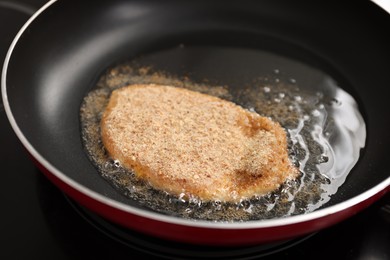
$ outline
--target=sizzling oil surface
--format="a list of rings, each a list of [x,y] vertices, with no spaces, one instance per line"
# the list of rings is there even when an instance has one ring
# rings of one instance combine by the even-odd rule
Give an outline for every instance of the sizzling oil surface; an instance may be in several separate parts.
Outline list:
[[[85,98],[81,108],[81,116],[82,136],[87,154],[102,176],[123,194],[154,210],[162,213],[186,218],[219,221],[241,221],[265,219],[301,214],[315,210],[328,201],[331,196],[343,182],[358,159],[361,150],[364,146],[366,134],[364,121],[353,98],[339,87],[332,78],[324,74],[313,90],[307,88],[301,89],[298,81],[278,69],[269,70],[269,74],[254,79],[252,84],[238,88],[233,88],[227,85],[217,86],[192,82],[188,77],[177,77],[145,67],[140,67],[132,63],[118,65],[106,71],[96,86]],[[182,196],[176,197],[162,191],[156,190],[146,183],[137,179],[134,173],[121,167],[119,163],[110,159],[107,155],[101,142],[99,125],[102,113],[113,89],[136,83],[150,83],[171,85],[190,89],[232,101],[248,109],[279,122],[288,132],[290,159],[300,168],[301,176],[293,181],[288,181],[277,190],[264,196],[258,196],[236,203],[222,203],[218,201],[202,201],[195,197],[186,199]]]

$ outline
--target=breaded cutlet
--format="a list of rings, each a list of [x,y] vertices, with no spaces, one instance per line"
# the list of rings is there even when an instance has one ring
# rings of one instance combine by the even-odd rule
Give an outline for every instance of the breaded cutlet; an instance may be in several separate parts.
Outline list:
[[[288,157],[286,133],[278,123],[247,110],[231,102],[212,96],[177,87],[151,84],[139,84],[124,87],[113,91],[101,121],[101,135],[104,146],[110,157],[119,161],[123,167],[133,170],[138,177],[149,182],[155,188],[175,195],[196,196],[204,200],[217,200],[234,202],[257,195],[263,195],[278,188],[285,180],[295,178],[299,171],[293,166]]]

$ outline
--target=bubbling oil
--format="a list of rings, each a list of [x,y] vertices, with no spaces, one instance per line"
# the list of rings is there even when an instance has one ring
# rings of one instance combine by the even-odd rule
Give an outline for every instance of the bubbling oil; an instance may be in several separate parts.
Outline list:
[[[299,82],[293,78],[285,76],[280,70],[276,69],[266,76],[255,80],[251,85],[236,89],[226,86],[212,86],[193,82],[187,77],[176,77],[144,67],[138,67],[133,64],[121,64],[106,71],[101,77],[96,86],[84,99],[80,113],[82,137],[86,152],[100,174],[122,194],[153,210],[161,213],[185,218],[215,221],[243,221],[276,218],[307,213],[317,209],[329,200],[331,195],[335,193],[359,158],[360,151],[364,146],[366,134],[364,121],[353,98],[338,86],[332,78],[324,77],[321,83],[323,91],[300,90]],[[277,190],[262,196],[255,196],[237,203],[216,201],[203,201],[195,196],[174,196],[164,191],[154,189],[146,182],[137,178],[136,173],[122,167],[119,162],[111,159],[107,154],[102,143],[100,133],[100,120],[111,93],[115,89],[131,84],[148,84],[150,83],[176,86],[219,97],[236,103],[247,109],[268,117],[280,123],[286,130],[288,137],[288,150],[291,161],[300,169],[301,175],[294,180],[288,180]]]

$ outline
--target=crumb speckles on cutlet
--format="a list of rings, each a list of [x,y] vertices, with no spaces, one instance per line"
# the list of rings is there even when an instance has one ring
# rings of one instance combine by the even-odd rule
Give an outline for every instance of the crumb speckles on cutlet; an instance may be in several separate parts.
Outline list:
[[[149,84],[145,85],[140,84],[125,87],[114,91],[111,97],[101,123],[102,139],[107,150],[112,157],[119,160],[126,167],[133,168],[140,177],[148,180],[155,188],[165,190],[175,194],[186,193],[195,195],[205,200],[235,201],[239,199],[266,193],[276,189],[287,179],[295,178],[298,173],[289,160],[287,151],[286,134],[281,126],[269,119],[248,111],[233,103],[219,98],[176,87]]]

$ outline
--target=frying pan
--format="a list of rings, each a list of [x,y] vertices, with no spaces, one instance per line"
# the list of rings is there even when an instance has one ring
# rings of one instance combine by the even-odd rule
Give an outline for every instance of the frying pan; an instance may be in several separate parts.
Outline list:
[[[369,1],[355,1],[352,7],[343,1],[266,1],[129,1],[121,0],[99,1],[70,1],[50,1],[36,13],[23,27],[12,44],[4,64],[2,78],[2,94],[5,109],[14,130],[33,160],[46,176],[77,202],[100,215],[120,225],[162,238],[189,243],[213,245],[236,246],[264,243],[301,236],[327,227],[347,218],[368,206],[388,191],[390,182],[388,157],[390,122],[388,102],[390,81],[388,74],[390,66],[390,40],[387,36],[390,25],[390,16]],[[189,53],[186,57],[155,59],[161,68],[178,75],[188,73],[195,80],[205,78],[225,84],[238,85],[250,75],[262,74],[262,70],[281,67],[286,73],[295,71],[297,80],[304,81],[306,76],[290,64],[278,63],[271,59],[262,61],[247,61],[228,53],[235,48],[274,53],[313,67],[332,75],[346,91],[356,99],[366,124],[367,138],[359,159],[344,183],[325,205],[311,213],[295,216],[257,221],[226,223],[187,220],[154,212],[119,193],[99,175],[83,149],[80,134],[79,109],[83,98],[94,85],[107,67],[132,58],[169,49],[179,45],[204,47],[213,46],[214,50],[222,50],[222,55],[213,56],[213,52]],[[229,57],[230,63],[224,61],[224,57]]]

